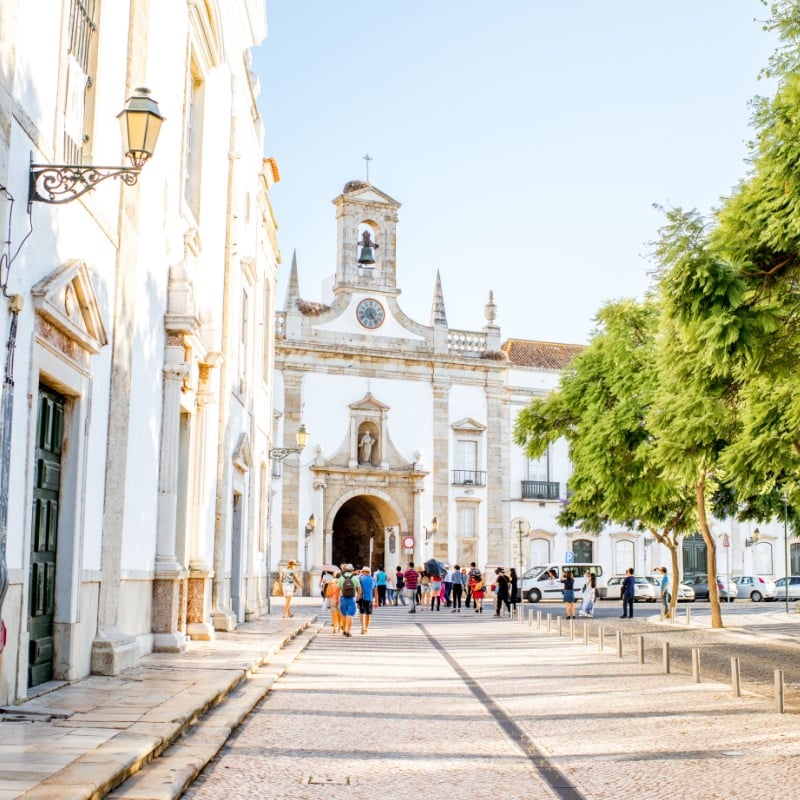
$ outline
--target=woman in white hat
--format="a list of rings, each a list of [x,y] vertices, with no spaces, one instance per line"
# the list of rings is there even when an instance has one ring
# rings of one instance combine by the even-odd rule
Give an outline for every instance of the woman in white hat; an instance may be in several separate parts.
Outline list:
[[[297,590],[302,588],[301,582],[296,570],[299,564],[296,560],[289,560],[285,569],[281,574],[281,583],[284,600],[284,604],[283,619],[288,618],[293,616],[290,609],[292,598]]]

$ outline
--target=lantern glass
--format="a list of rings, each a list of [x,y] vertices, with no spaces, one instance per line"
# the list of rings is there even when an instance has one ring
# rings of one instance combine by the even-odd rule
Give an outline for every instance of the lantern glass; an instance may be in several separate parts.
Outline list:
[[[135,167],[141,167],[153,154],[164,118],[160,113],[158,105],[151,97],[148,88],[136,88],[134,95],[128,101],[125,108],[117,117],[120,121],[123,149],[126,155]]]

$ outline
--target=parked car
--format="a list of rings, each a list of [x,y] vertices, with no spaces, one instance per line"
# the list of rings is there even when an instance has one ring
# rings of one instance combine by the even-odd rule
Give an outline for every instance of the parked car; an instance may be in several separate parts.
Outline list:
[[[635,577],[635,591],[634,600],[638,602],[654,602],[660,599],[660,591],[658,583],[654,584],[646,577]],[[608,599],[621,599],[622,591],[622,582],[625,576],[615,576],[609,578],[605,587],[598,589],[598,597]]]
[[[678,583],[678,602],[695,602],[695,593],[691,586],[681,582]],[[661,579],[654,576],[651,576],[647,579],[656,586],[658,587],[657,596],[660,600],[660,589]],[[670,579],[670,589],[672,584]]]
[[[748,598],[754,602],[759,602],[763,600],[774,600],[776,592],[776,585],[774,581],[758,576],[746,575],[748,576],[739,576],[732,578],[738,587],[738,598]]]
[[[738,587],[736,583],[717,576],[716,580],[719,598],[724,601],[730,602],[734,602],[738,594]],[[709,599],[709,587],[707,575],[697,575],[688,583],[693,589],[697,599]]]
[[[787,596],[787,580],[788,582],[788,600],[800,600],[800,576],[791,576],[788,578],[781,578],[775,582],[776,590],[776,600],[785,600]]]
[[[681,582],[678,585],[678,602],[694,602],[697,597],[693,588],[685,583]]]

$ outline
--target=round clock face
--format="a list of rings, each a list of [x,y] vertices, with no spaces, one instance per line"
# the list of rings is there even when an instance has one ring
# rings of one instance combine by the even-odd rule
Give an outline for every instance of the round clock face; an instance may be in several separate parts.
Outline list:
[[[371,298],[366,298],[359,303],[356,310],[357,317],[360,324],[366,328],[371,329],[379,327],[383,322],[385,318],[385,312],[383,306],[377,301]]]

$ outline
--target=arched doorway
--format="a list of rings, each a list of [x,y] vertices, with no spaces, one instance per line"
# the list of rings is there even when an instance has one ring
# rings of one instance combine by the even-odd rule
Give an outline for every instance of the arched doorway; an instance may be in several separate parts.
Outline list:
[[[387,528],[396,525],[397,521],[389,505],[381,499],[371,496],[359,495],[345,502],[336,513],[332,526],[331,545],[332,564],[352,563],[356,568],[369,565],[373,571],[379,566],[391,567],[385,560],[387,556],[387,540],[391,549],[391,539],[394,534],[387,534]],[[394,557],[389,553],[388,558]]]

